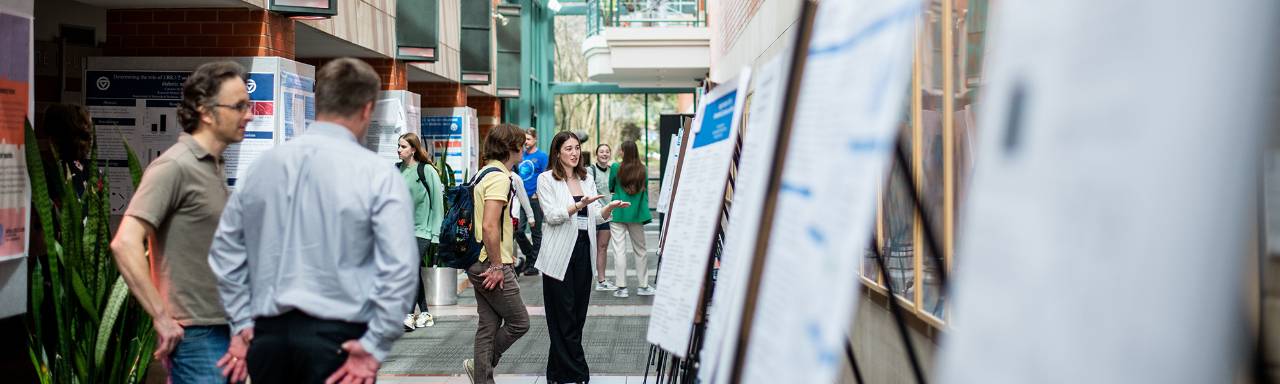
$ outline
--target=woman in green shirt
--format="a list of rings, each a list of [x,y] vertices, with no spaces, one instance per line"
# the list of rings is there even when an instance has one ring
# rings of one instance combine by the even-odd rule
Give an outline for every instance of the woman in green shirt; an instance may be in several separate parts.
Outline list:
[[[399,168],[412,197],[414,209],[414,230],[417,241],[421,267],[425,265],[425,254],[431,243],[438,243],[439,231],[443,217],[443,186],[419,137],[413,133],[401,134],[398,145]],[[406,315],[404,326],[406,333],[417,328],[432,326],[434,322],[432,317],[428,312],[424,288],[423,284],[418,284],[416,303],[421,312],[415,317],[412,312]]]
[[[655,295],[656,290],[650,286],[647,265],[647,253],[643,225],[652,220],[649,210],[647,179],[647,171],[639,159],[637,147],[634,141],[624,141],[619,147],[622,161],[611,166],[609,176],[609,185],[613,200],[631,203],[629,207],[615,209],[612,214],[611,231],[611,245],[615,262],[616,283],[617,289],[613,295],[622,298],[629,297],[626,276],[627,262],[626,251],[629,244],[635,258],[637,275],[639,282],[637,294],[643,296]]]

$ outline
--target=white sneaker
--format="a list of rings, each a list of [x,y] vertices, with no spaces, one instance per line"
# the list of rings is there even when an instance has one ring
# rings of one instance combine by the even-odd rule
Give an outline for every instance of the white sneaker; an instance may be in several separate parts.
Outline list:
[[[403,324],[405,332],[412,332],[415,328],[415,319],[413,314],[408,314],[404,320]]]
[[[642,296],[652,296],[656,294],[656,289],[649,286],[641,287],[637,289],[637,295]]]
[[[474,372],[474,359],[464,359],[463,364],[465,372],[470,382],[475,383]]]
[[[430,327],[434,325],[434,320],[432,315],[426,312],[422,312],[416,317],[415,327],[418,328]]]
[[[624,287],[625,288],[620,288],[614,291],[613,296],[619,298],[625,298],[629,297],[629,291],[628,289]]]
[[[617,286],[610,281],[606,280],[598,282],[595,286],[595,291],[612,291],[617,290]]]

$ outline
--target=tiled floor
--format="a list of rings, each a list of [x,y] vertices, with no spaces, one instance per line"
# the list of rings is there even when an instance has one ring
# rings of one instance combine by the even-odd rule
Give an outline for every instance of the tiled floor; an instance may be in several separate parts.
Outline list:
[[[652,372],[655,368],[648,365],[650,346],[645,339],[653,297],[639,297],[635,291],[638,282],[632,270],[628,279],[632,289],[630,298],[615,298],[608,291],[592,291],[591,304],[583,336],[583,343],[594,384],[640,384],[646,381],[643,376],[647,368]],[[436,318],[436,324],[407,334],[397,342],[380,370],[379,381],[387,383],[471,383],[462,371],[461,360],[471,357],[476,323],[475,293],[468,287],[459,297],[459,305],[431,307],[431,311]],[[496,369],[498,384],[516,384],[547,383],[544,376],[549,346],[549,339],[543,304],[542,278],[538,276],[521,276],[519,280],[521,296],[530,312],[530,330],[503,357]],[[657,259],[650,254],[648,261],[651,280],[657,273]],[[652,249],[657,247],[656,231],[648,231],[647,245]],[[606,274],[612,280],[613,272],[611,259]],[[651,375],[646,382],[653,383],[657,380]]]

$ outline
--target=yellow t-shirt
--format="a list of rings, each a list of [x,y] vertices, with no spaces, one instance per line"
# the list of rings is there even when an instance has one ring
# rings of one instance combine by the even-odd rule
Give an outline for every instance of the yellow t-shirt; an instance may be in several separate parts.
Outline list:
[[[504,207],[509,201],[511,190],[511,184],[510,173],[502,163],[497,161],[491,161],[481,168],[481,173],[485,168],[497,167],[499,172],[491,172],[478,182],[473,190],[474,208],[475,237],[477,241],[483,243],[483,221],[485,205],[485,200],[495,200],[504,202]],[[505,264],[515,263],[512,253],[513,228],[510,210],[504,208],[502,221],[501,254],[501,261]],[[478,261],[488,260],[487,249],[482,246]]]

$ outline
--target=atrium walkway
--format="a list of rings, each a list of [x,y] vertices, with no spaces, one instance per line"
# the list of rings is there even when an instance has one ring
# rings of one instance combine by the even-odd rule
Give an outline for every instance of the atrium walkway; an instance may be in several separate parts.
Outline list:
[[[653,298],[637,296],[635,290],[637,283],[633,270],[628,273],[631,297],[627,298],[614,298],[611,292],[593,291],[583,339],[593,384],[642,384],[650,346],[645,340],[649,315]],[[477,323],[474,292],[468,287],[459,297],[459,305],[430,308],[436,320],[434,326],[415,330],[398,341],[380,370],[379,383],[470,383],[462,370],[462,360],[472,356],[474,334]],[[543,383],[549,345],[549,339],[543,304],[541,276],[520,276],[521,295],[530,313],[530,331],[504,355],[497,369],[496,383]],[[657,260],[652,250],[657,248],[657,225],[646,226],[646,244],[651,251],[649,261],[651,276],[656,275]],[[606,274],[611,280],[614,275],[611,259]],[[649,383],[655,381],[651,366]]]

